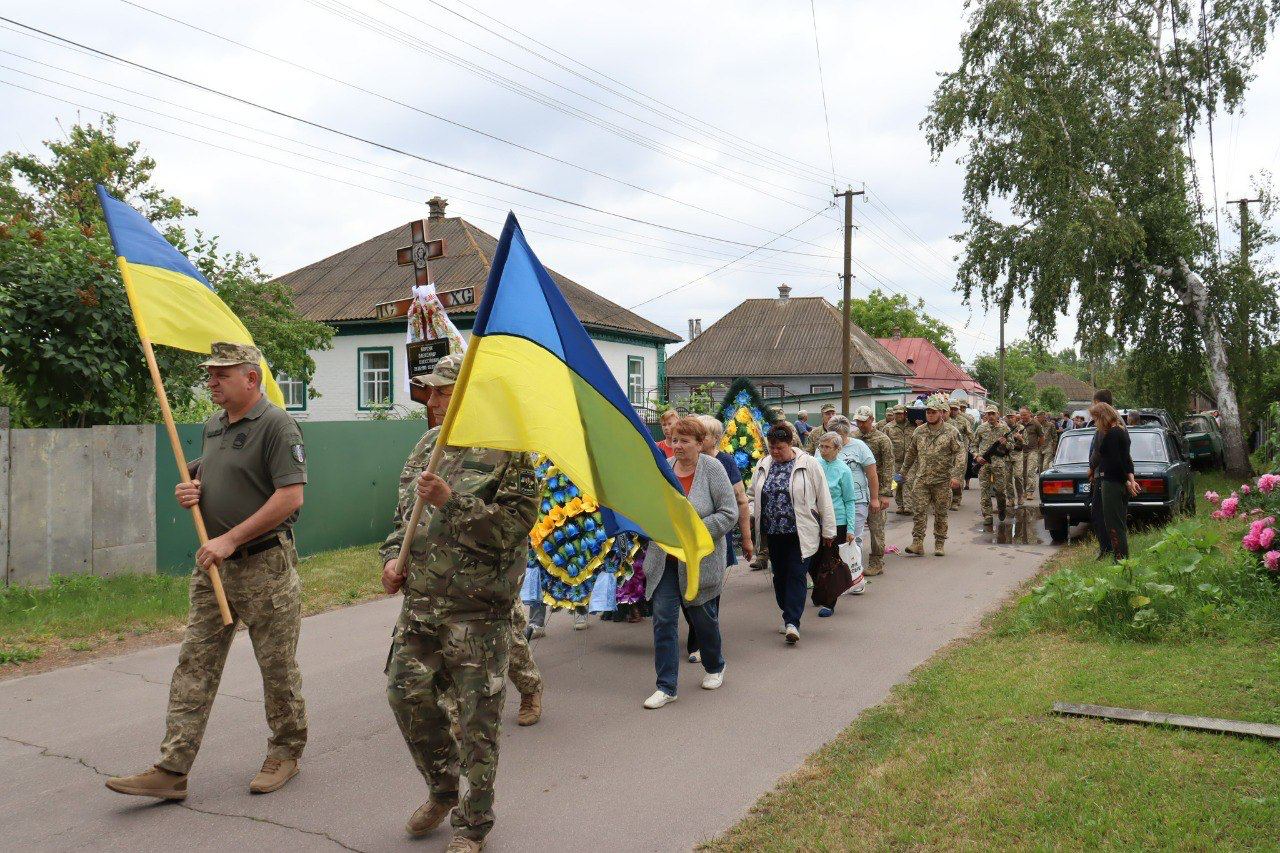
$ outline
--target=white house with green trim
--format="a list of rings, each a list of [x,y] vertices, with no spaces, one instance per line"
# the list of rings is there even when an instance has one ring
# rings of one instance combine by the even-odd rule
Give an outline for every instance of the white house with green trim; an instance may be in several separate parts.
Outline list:
[[[311,384],[320,396],[312,397],[305,383],[277,375],[290,411],[301,420],[349,420],[367,418],[386,407],[401,414],[421,407],[407,397],[406,384],[406,319],[376,320],[376,305],[409,297],[413,268],[397,265],[397,249],[411,244],[410,227],[407,223],[279,278],[290,287],[299,310],[310,319],[329,324],[338,330],[330,350],[311,353],[317,365]],[[650,410],[665,382],[665,347],[682,339],[548,268],[549,273],[587,330],[613,374],[639,411]],[[446,240],[445,257],[431,262],[436,284],[452,320],[467,338],[482,297],[497,239],[461,218],[444,216],[446,201],[436,197],[429,202],[428,238]]]

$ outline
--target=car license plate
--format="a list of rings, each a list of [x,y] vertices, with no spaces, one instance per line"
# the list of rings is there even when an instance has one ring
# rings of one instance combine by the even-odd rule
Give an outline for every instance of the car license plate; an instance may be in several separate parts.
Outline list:
[[[1078,492],[1082,494],[1089,494],[1091,490],[1091,484],[1086,481],[1078,484]]]

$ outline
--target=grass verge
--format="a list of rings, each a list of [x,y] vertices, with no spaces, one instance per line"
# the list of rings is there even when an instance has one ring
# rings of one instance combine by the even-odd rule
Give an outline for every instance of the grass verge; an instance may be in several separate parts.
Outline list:
[[[991,617],[978,636],[950,647],[923,666],[882,705],[867,712],[758,803],[746,818],[705,850],[946,849],[1275,849],[1280,803],[1274,781],[1280,774],[1280,749],[1266,741],[1053,716],[1048,709],[1057,700],[1280,723],[1280,638],[1229,625],[1211,637],[1168,635],[1158,642],[1136,642],[1089,630],[1036,630],[1018,618],[1018,602],[1012,601]],[[1093,559],[1093,543],[1065,547],[1046,568],[1082,567]],[[1154,530],[1136,533],[1133,550],[1149,546],[1162,534]],[[1198,486],[1223,491],[1222,477],[1200,476]]]
[[[188,576],[124,575],[110,578],[87,576],[58,577],[49,588],[10,587],[0,590],[0,677],[33,670],[36,663],[42,669],[74,662],[78,660],[174,638],[186,622]],[[380,596],[382,592],[377,571],[376,544],[321,553],[302,559],[298,569],[302,584],[303,612],[308,615]]]

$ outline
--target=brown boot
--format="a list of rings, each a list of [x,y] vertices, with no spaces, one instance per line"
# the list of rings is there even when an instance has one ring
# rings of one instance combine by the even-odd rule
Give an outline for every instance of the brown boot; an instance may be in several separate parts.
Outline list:
[[[935,540],[934,552],[934,556],[941,557],[945,556],[944,540]]]
[[[457,804],[456,799],[440,801],[432,797],[415,811],[407,823],[405,829],[410,836],[418,837],[428,834],[440,826]]]
[[[300,771],[297,759],[279,759],[268,757],[264,761],[260,770],[251,782],[249,791],[254,794],[270,793],[282,787]]]
[[[988,531],[993,529],[993,518],[990,516],[985,516],[983,520],[982,525],[983,529]]]
[[[480,853],[483,848],[483,842],[472,839],[456,834],[446,849],[446,853]]]
[[[155,766],[141,773],[130,776],[111,778],[106,781],[106,788],[122,794],[153,797],[166,800],[184,800],[187,795],[187,775],[179,774]]]
[[[864,568],[864,575],[868,577],[882,575],[884,570],[882,565],[869,565]]]
[[[924,555],[924,545],[923,540],[915,540],[911,545],[905,548],[906,553],[922,556]]]
[[[518,716],[518,726],[530,726],[539,722],[541,715],[541,692],[528,694],[521,694],[521,701]]]

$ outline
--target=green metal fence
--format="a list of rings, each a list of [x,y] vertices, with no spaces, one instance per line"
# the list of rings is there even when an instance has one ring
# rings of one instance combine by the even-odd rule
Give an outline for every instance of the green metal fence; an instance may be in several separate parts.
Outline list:
[[[399,477],[406,457],[426,429],[425,420],[303,423],[309,482],[305,491],[305,502],[295,533],[301,555],[382,540],[389,531]],[[191,571],[197,540],[190,514],[179,507],[173,495],[178,478],[165,430],[159,425],[156,429],[156,571],[175,575]],[[201,454],[202,424],[180,425],[179,434],[188,460]]]

